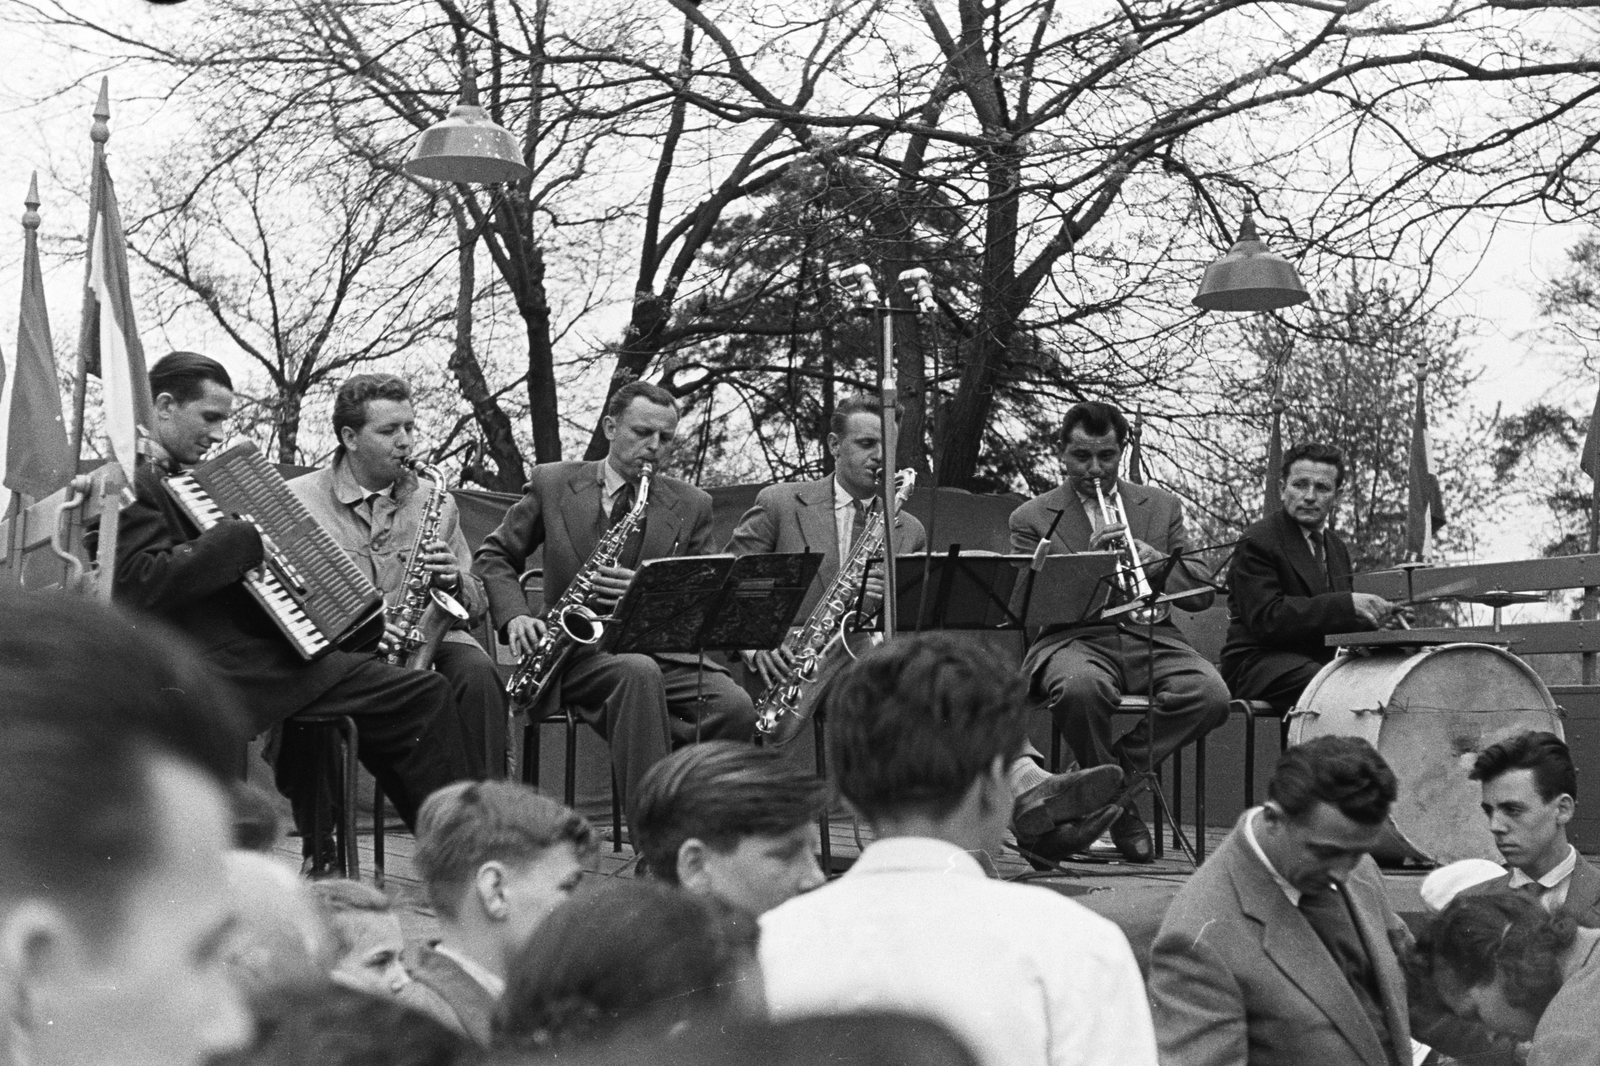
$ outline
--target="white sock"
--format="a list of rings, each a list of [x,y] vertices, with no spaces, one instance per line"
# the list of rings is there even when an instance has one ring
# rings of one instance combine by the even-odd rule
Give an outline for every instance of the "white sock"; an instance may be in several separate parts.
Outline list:
[[[1031,758],[1023,756],[1014,760],[1007,769],[1007,781],[1015,798],[1029,789],[1049,779],[1050,773]]]

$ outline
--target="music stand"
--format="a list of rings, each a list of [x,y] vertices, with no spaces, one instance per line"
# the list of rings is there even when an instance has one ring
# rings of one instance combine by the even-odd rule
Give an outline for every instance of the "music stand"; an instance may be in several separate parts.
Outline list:
[[[718,555],[654,559],[642,564],[607,624],[604,649],[614,653],[694,653],[697,661],[696,707],[703,704],[704,652],[773,649],[781,644],[822,561],[819,553],[774,553],[741,556]],[[699,741],[700,716],[697,712],[695,740]]]
[[[1029,555],[963,554],[956,544],[945,554],[897,555],[897,633],[941,629],[1002,631],[1077,623],[1099,611],[1109,593],[1108,579],[1116,566],[1113,553],[1085,553],[1048,556],[1037,562]]]

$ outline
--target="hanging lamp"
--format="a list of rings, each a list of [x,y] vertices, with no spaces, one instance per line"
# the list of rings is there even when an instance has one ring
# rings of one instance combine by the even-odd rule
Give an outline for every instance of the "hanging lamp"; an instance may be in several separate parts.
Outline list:
[[[524,163],[520,146],[512,133],[494,122],[479,104],[473,71],[463,56],[461,101],[451,109],[447,117],[421,132],[404,167],[407,173],[420,178],[448,182],[484,184],[515,182],[528,176],[531,172]]]
[[[1294,266],[1286,259],[1270,251],[1258,235],[1251,210],[1247,208],[1241,225],[1239,238],[1225,255],[1207,267],[1199,289],[1192,302],[1205,310],[1243,312],[1271,310],[1306,302],[1310,297]]]

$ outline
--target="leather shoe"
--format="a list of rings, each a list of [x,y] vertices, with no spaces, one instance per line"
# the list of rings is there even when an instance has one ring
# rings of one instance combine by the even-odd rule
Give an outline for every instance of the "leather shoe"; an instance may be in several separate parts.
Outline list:
[[[1077,821],[1111,803],[1122,785],[1123,773],[1119,766],[1108,764],[1081,770],[1075,769],[1053,775],[1017,796],[1013,810],[1013,827],[1019,837],[1039,838],[1048,834],[1057,826]]]
[[[1017,835],[1018,848],[1035,868],[1041,870],[1051,869],[1053,864],[1065,861],[1074,855],[1086,851],[1122,813],[1122,808],[1113,804],[1105,806],[1080,819],[1064,823],[1037,837]]]
[[[1146,864],[1154,861],[1153,841],[1149,830],[1143,822],[1136,809],[1129,807],[1123,809],[1121,815],[1112,822],[1109,828],[1112,842],[1124,859],[1131,863]]]

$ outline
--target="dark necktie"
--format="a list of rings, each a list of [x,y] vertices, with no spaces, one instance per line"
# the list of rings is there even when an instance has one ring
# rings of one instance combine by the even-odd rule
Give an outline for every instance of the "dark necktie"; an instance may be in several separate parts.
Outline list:
[[[1549,891],[1548,887],[1537,881],[1531,881],[1517,887],[1516,891],[1542,906],[1545,894]]]
[[[615,525],[623,519],[633,507],[637,497],[637,487],[631,483],[625,483],[621,490],[616,495],[609,517],[608,528]]]
[[[849,551],[853,549],[858,542],[865,529],[866,516],[870,506],[869,502],[861,499],[852,500],[853,512],[849,543],[842,551],[840,555],[847,555]]]
[[[1301,895],[1298,907],[1346,979],[1360,1005],[1372,1024],[1390,1062],[1395,1064],[1398,1060],[1383,1005],[1376,970],[1361,936],[1345,891],[1331,884],[1324,892]]]

